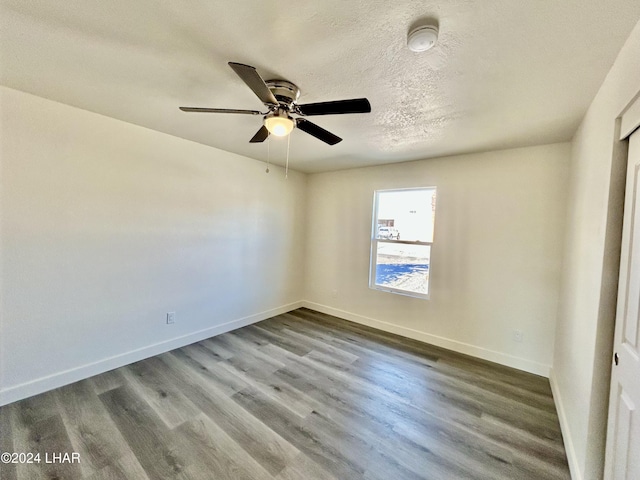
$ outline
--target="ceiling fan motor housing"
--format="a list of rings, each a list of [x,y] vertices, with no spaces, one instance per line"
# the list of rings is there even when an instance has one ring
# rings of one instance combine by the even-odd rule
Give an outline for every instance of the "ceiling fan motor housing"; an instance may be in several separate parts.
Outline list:
[[[293,103],[297,101],[300,95],[300,89],[294,84],[285,80],[276,79],[274,80],[268,80],[264,82],[276,98],[280,104],[284,104],[291,109]]]

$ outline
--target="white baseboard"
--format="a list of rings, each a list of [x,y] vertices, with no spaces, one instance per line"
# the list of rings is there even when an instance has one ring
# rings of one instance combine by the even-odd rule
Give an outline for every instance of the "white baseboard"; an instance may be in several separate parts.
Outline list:
[[[223,324],[208,328],[158,343],[70,369],[4,389],[0,390],[0,406],[4,405],[66,385],[123,366],[196,342],[267,319],[274,316],[294,310],[303,306],[302,302],[295,302],[277,308],[227,322]]]
[[[473,345],[411,329],[368,317],[305,300],[302,303],[304,307],[384,331],[427,343],[454,351],[497,363],[548,378],[551,366],[535,362],[522,358],[487,349]]]
[[[572,480],[583,480],[577,459],[573,442],[565,410],[560,391],[553,369],[551,367],[549,377],[551,389],[559,420],[564,444],[568,462]]]

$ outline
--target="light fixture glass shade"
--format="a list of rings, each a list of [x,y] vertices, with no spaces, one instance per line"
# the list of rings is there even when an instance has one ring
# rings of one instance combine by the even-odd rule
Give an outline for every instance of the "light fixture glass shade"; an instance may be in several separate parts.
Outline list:
[[[290,134],[294,127],[294,120],[286,116],[273,116],[267,117],[264,121],[264,125],[270,133],[276,136],[285,136]]]

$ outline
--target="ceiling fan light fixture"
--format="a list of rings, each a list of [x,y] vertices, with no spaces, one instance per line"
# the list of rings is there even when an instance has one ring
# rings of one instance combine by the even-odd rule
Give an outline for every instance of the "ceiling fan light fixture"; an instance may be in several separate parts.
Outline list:
[[[289,135],[294,128],[295,124],[294,120],[286,114],[275,112],[267,116],[264,120],[264,124],[267,129],[269,133],[275,136],[283,137]]]

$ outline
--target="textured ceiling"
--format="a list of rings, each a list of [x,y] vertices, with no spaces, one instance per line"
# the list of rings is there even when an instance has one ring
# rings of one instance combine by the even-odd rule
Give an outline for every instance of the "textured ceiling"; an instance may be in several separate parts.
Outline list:
[[[0,84],[149,128],[265,161],[268,145],[247,143],[262,123],[259,117],[244,115],[189,114],[178,111],[178,105],[260,110],[261,103],[227,65],[229,60],[254,65],[264,78],[284,78],[299,85],[302,103],[367,96],[373,106],[370,114],[316,117],[311,120],[345,139],[335,147],[326,145],[300,131],[292,132],[290,166],[301,171],[314,172],[569,140],[628,35],[640,17],[639,0],[443,0],[439,2],[400,0],[247,1],[93,0],[0,0]],[[432,51],[416,54],[406,48],[407,31],[422,19],[435,18],[440,26],[440,41]],[[284,163],[286,140],[271,140],[271,161]]]

